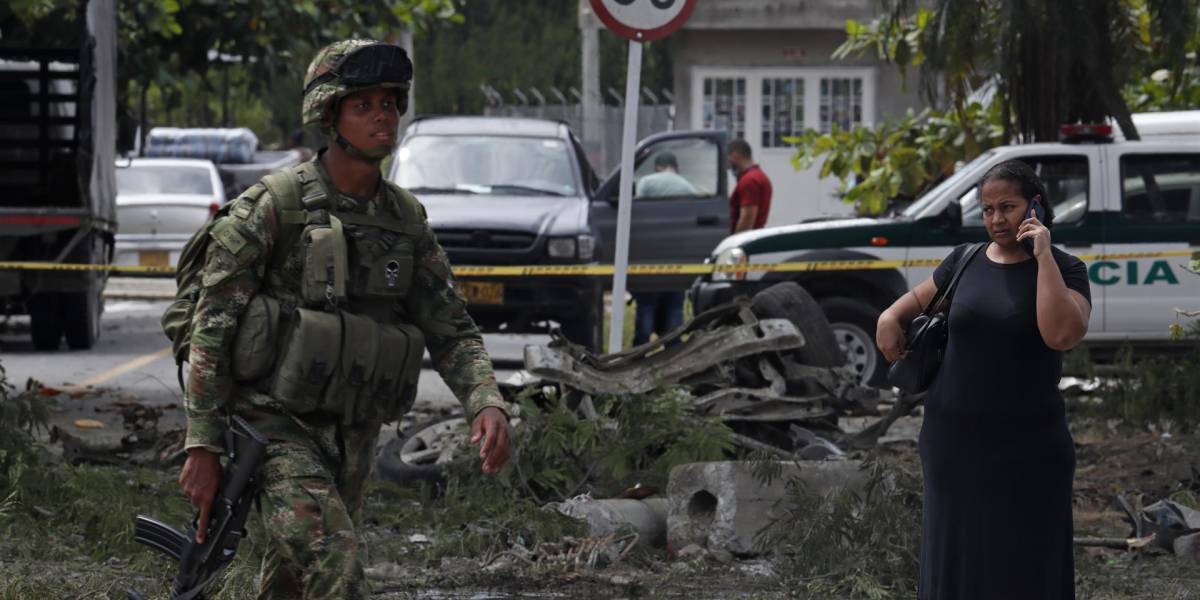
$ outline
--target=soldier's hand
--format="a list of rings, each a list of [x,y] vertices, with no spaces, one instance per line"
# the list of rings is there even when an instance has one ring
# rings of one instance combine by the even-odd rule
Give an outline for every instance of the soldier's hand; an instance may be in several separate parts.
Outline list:
[[[200,511],[195,542],[204,543],[211,507],[220,484],[221,472],[219,455],[203,448],[193,448],[188,451],[188,455],[179,478],[179,482],[189,500]]]
[[[494,407],[487,407],[480,411],[473,421],[471,429],[471,444],[479,444],[481,440],[480,457],[483,461],[482,472],[487,475],[498,473],[511,457],[511,450],[508,421],[503,411]]]

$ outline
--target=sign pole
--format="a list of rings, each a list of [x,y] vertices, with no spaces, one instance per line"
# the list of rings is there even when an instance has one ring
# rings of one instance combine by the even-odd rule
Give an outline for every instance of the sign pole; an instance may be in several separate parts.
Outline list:
[[[612,305],[608,352],[615,353],[623,350],[623,342],[626,284],[629,249],[629,235],[631,223],[631,206],[633,187],[634,156],[636,141],[643,43],[631,40],[629,44],[623,133],[619,183],[618,212],[612,294]]]

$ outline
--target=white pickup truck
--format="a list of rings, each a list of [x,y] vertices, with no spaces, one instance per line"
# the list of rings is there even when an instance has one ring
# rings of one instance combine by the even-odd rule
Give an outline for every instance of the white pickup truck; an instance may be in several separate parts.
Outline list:
[[[1200,111],[1193,111],[1195,133],[1175,136],[1149,136],[1143,141],[1119,141],[1091,136],[1088,142],[1041,143],[998,147],[982,154],[895,216],[802,223],[747,232],[728,237],[719,244],[709,260],[721,264],[862,259],[942,259],[958,244],[986,239],[977,198],[977,182],[987,169],[1002,161],[1019,158],[1031,164],[1044,181],[1056,215],[1052,237],[1056,246],[1085,259],[1092,287],[1093,309],[1086,343],[1099,344],[1165,342],[1168,338],[1168,326],[1175,321],[1175,308],[1200,308],[1200,277],[1185,270],[1187,251],[1200,249]],[[882,383],[887,365],[874,344],[875,323],[880,312],[911,287],[930,276],[934,267],[922,266],[888,270],[719,273],[699,279],[690,292],[697,311],[739,295],[749,295],[780,280],[795,280],[805,287],[822,306],[851,362],[868,382]],[[1098,255],[1172,252],[1172,256],[1094,258]]]

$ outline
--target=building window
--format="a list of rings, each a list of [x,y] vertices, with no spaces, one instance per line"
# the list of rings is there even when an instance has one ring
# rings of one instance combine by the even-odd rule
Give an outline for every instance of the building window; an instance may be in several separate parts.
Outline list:
[[[733,138],[743,138],[745,134],[746,78],[729,78],[711,77],[704,79],[703,112],[704,128],[729,131]]]
[[[862,123],[863,111],[863,79],[857,78],[821,78],[820,83],[820,100],[819,125],[821,133],[830,133],[834,124],[843,130]]]
[[[804,128],[804,80],[797,78],[763,78],[762,83],[762,147],[767,148],[784,147],[789,146],[783,138],[800,135]]]

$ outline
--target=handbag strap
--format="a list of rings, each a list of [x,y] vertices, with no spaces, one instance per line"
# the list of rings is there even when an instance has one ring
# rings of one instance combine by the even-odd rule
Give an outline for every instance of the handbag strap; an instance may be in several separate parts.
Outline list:
[[[986,246],[989,242],[979,242],[966,251],[963,258],[958,262],[954,273],[949,283],[944,290],[939,290],[923,312],[924,314],[929,315],[933,314],[944,300],[948,298],[952,299],[952,295],[965,269],[982,248]]]

